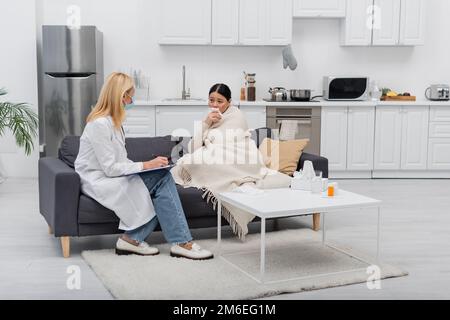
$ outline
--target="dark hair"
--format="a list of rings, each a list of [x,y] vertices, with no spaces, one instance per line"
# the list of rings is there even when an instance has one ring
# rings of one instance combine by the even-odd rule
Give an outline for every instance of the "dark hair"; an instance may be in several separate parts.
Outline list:
[[[216,92],[225,97],[227,101],[230,101],[231,97],[231,91],[229,87],[225,84],[221,83],[217,83],[211,87],[209,91],[209,95],[214,92]]]

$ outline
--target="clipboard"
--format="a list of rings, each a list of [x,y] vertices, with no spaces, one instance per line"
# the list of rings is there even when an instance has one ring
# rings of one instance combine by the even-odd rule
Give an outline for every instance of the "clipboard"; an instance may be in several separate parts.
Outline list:
[[[142,173],[146,172],[159,171],[157,170],[169,169],[175,166],[175,164],[169,164],[169,165],[161,167],[154,168],[142,170],[137,172],[121,175],[124,176],[128,176]]]

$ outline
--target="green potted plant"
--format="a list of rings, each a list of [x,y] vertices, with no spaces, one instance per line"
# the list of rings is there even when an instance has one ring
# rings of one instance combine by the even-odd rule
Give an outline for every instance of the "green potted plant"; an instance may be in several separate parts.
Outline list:
[[[25,103],[15,103],[3,101],[0,101],[0,139],[5,133],[6,129],[9,129],[15,137],[16,143],[19,147],[23,147],[26,155],[30,155],[34,147],[33,139],[37,136],[38,124],[38,116],[31,108],[29,104]],[[3,88],[0,88],[0,97],[6,95],[7,91]],[[3,180],[0,172],[0,182]]]

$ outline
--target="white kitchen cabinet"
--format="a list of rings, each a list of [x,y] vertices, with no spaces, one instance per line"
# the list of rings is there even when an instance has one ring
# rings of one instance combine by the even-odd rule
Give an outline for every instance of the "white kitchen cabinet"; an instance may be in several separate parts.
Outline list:
[[[286,45],[292,43],[292,25],[293,21],[292,16],[292,0],[267,0],[267,16],[266,45]]]
[[[266,107],[264,106],[255,106],[243,105],[239,107],[241,108],[240,109],[244,114],[246,118],[249,128],[250,129],[254,129],[266,127]]]
[[[211,44],[211,0],[159,0],[160,14],[160,25],[161,27],[159,44],[175,44],[200,45]]]
[[[397,45],[399,41],[400,23],[401,0],[374,0],[374,12],[372,44],[378,46],[390,46]]]
[[[264,45],[266,41],[266,36],[267,4],[267,0],[240,0],[239,5],[239,44],[250,45]]]
[[[374,141],[375,112],[375,108],[369,107],[348,107],[348,127],[347,150],[347,170],[362,171],[369,171],[373,169]]]
[[[161,16],[161,32],[159,44],[199,45],[271,45],[278,46],[290,44],[292,40],[292,0],[164,0],[160,0]]]
[[[428,151],[428,169],[435,170],[450,170],[450,138],[430,138],[428,146],[429,150]]]
[[[321,130],[321,155],[329,159],[329,171],[371,171],[373,168],[373,155],[374,139],[375,111],[373,107],[353,107],[322,107]]]
[[[450,138],[450,121],[449,123],[441,122],[430,122],[429,131],[429,138]]]
[[[428,123],[429,109],[427,106],[410,106],[406,107],[398,106],[377,107],[376,114],[375,146],[374,165],[374,170],[422,170],[427,168]]]
[[[241,45],[286,45],[291,43],[292,39],[292,0],[239,0],[239,39],[238,43]]]
[[[432,106],[430,109],[430,114],[428,150],[428,169],[433,170],[450,170],[450,106]]]
[[[444,106],[432,106],[430,109],[430,122],[450,122],[450,104],[448,107]]]
[[[371,45],[380,46],[422,45],[424,41],[425,15],[425,0],[347,0],[346,18],[342,20],[341,33],[341,44],[345,46],[367,46]]]
[[[239,41],[239,0],[212,0],[212,45],[237,45]]]
[[[341,44],[345,46],[369,46],[372,42],[372,22],[373,4],[373,0],[347,0],[346,13],[346,18],[341,21]]]
[[[317,17],[336,18],[340,18],[345,17],[346,0],[294,0],[293,15],[295,17]]]
[[[321,116],[321,148],[320,155],[328,159],[329,171],[343,171],[347,169],[347,107],[322,107]]]
[[[375,143],[374,158],[374,170],[400,170],[401,141],[402,107],[391,106],[393,107],[382,107],[376,109]]]
[[[131,109],[126,111],[126,118],[123,124],[124,131],[126,137],[154,137],[156,132],[155,131],[155,106],[142,105],[136,105]]]
[[[429,106],[414,106],[412,107],[404,107],[402,111],[402,137],[401,160],[401,169],[406,170],[424,170],[427,168],[428,140]]]
[[[193,106],[187,105],[169,106],[163,105],[165,106],[156,106],[156,135],[161,136],[170,135],[183,137],[192,136],[194,131],[194,125],[201,127],[201,123],[208,113],[208,106]]]
[[[424,42],[425,19],[425,0],[402,0],[401,5],[400,29],[399,42],[400,45],[423,45],[425,41]]]

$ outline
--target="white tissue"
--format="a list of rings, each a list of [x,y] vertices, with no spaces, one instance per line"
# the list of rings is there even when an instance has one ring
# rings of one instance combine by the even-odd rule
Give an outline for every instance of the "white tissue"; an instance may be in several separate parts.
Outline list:
[[[291,187],[292,189],[301,190],[312,190],[312,184],[313,180],[317,179],[312,162],[307,160],[308,161],[305,161],[303,165],[303,169],[298,172],[294,172],[293,178],[291,180]]]
[[[303,167],[303,175],[308,179],[312,179],[315,177],[315,173],[313,165],[314,164],[310,161],[308,160],[304,162]]]

